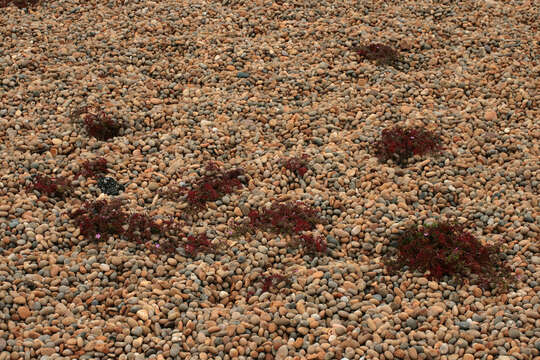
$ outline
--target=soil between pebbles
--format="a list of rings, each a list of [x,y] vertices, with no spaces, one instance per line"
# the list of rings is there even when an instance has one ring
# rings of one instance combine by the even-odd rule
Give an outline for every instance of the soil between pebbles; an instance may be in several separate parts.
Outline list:
[[[540,356],[539,151],[540,124],[538,6],[534,1],[401,1],[397,2],[311,1],[123,1],[49,1],[32,9],[2,8],[0,14],[0,135],[0,359],[536,359]],[[32,174],[40,173],[70,177],[78,171],[83,160],[102,156],[110,162],[110,176],[126,187],[119,195],[129,209],[157,216],[180,215],[185,204],[160,198],[159,189],[196,178],[199,170],[210,160],[246,170],[249,186],[214,203],[193,222],[192,232],[207,231],[210,237],[227,241],[227,249],[193,259],[150,255],[116,237],[98,244],[84,241],[66,214],[100,195],[96,181],[79,178],[74,195],[61,201],[23,192]],[[440,218],[472,223],[470,230],[487,244],[503,239],[508,261],[520,280],[505,294],[495,296],[472,285],[428,281],[422,274],[405,271],[399,276],[389,276],[380,262],[389,245],[388,237],[415,222],[430,223]],[[319,208],[329,224],[317,230],[328,238],[331,252],[319,258],[303,257],[285,247],[285,238],[266,233],[234,239],[227,234],[229,221],[241,219],[247,209],[267,205],[274,199],[301,200]],[[438,156],[423,158],[403,169],[376,161],[368,147],[384,127],[394,125],[422,125],[441,132],[446,150]],[[98,105],[125,125],[120,136],[105,142],[88,137],[80,125],[68,119],[71,112],[81,105]],[[405,59],[397,69],[362,61],[350,49],[360,42],[382,42],[398,48]],[[290,288],[247,296],[258,274],[267,265],[292,274]],[[312,168],[301,181],[280,166],[282,157],[310,154]]]

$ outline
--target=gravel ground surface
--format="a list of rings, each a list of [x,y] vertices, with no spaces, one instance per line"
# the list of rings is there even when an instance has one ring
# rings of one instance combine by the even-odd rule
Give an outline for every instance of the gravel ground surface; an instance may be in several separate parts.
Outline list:
[[[540,237],[539,190],[540,85],[539,6],[535,1],[228,1],[89,1],[50,1],[26,11],[10,6],[0,12],[0,359],[56,359],[532,359],[540,359]],[[85,241],[68,215],[86,200],[115,197],[101,194],[95,180],[79,178],[72,196],[62,200],[23,191],[34,173],[73,177],[84,160],[103,156],[109,161],[110,175],[126,187],[119,195],[129,209],[157,216],[180,215],[185,204],[160,197],[159,189],[196,178],[204,164],[215,159],[227,168],[244,167],[249,186],[213,203],[190,224],[191,230],[228,243],[219,253],[189,258],[151,255],[117,237],[98,243]],[[519,280],[506,294],[494,295],[473,285],[429,281],[423,274],[410,272],[389,276],[380,260],[389,246],[388,236],[415,222],[430,223],[441,218],[473,223],[469,229],[485,243],[505,241],[507,260]],[[330,253],[314,258],[286,249],[286,238],[266,233],[235,239],[229,236],[229,223],[276,199],[301,200],[318,208],[329,223],[316,230],[329,240]],[[445,149],[439,156],[427,156],[402,169],[390,163],[380,164],[368,148],[386,125],[422,125],[441,132]],[[105,142],[88,136],[80,124],[69,119],[72,111],[83,105],[98,105],[125,125],[120,136]],[[396,69],[361,60],[350,47],[375,40],[398,48],[404,59]],[[291,285],[265,294],[253,285],[266,265],[291,274]],[[309,153],[312,167],[301,181],[282,169],[280,158]]]

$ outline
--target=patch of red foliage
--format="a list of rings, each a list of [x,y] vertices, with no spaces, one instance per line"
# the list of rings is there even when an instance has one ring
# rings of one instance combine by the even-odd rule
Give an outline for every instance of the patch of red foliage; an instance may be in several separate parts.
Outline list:
[[[458,280],[469,279],[471,274],[477,275],[479,285],[484,288],[506,287],[506,281],[511,279],[510,270],[500,259],[500,250],[498,246],[484,246],[462,226],[452,223],[439,223],[421,230],[416,227],[409,228],[399,237],[397,249],[398,253],[396,258],[387,261],[389,271],[394,272],[404,266],[408,266],[412,270],[417,270],[430,273],[426,275],[431,279],[441,279],[444,275],[453,276]]]
[[[92,161],[86,160],[82,165],[82,170],[76,175],[79,176],[90,177],[94,178],[99,175],[101,175],[107,172],[107,160],[104,158],[99,158]]]
[[[405,166],[409,158],[415,155],[423,155],[427,153],[432,153],[442,150],[441,141],[439,136],[421,128],[406,129],[398,126],[398,127],[389,128],[382,130],[382,138],[374,144],[375,155],[382,161],[392,160],[396,162],[401,166]]]
[[[283,166],[287,169],[294,173],[299,177],[303,177],[308,170],[309,155],[305,154],[304,154],[300,157],[294,157],[284,160],[283,161]]]
[[[98,200],[91,202],[87,202],[79,209],[71,214],[71,218],[78,224],[82,235],[95,240],[106,239],[115,234],[120,235],[124,233],[124,225],[128,219],[128,215],[122,208],[122,203],[118,198],[109,202],[105,200]]]
[[[370,43],[372,44],[358,46],[355,50],[359,56],[368,60],[376,61],[378,64],[391,65],[395,65],[399,61],[400,57],[398,51],[387,45],[382,44],[378,43]]]
[[[37,190],[43,194],[49,196],[64,197],[72,191],[71,180],[61,177],[52,178],[46,175],[36,175],[33,179],[32,183],[26,189],[30,191]]]

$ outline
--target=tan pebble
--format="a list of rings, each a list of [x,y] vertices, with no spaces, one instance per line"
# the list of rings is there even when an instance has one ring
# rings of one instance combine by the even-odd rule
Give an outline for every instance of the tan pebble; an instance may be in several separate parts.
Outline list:
[[[426,285],[428,283],[428,279],[424,277],[420,277],[420,279],[419,277],[417,281],[418,283],[418,284],[422,285]]]
[[[239,207],[235,207],[234,212],[235,215],[238,216],[243,216],[243,214],[240,208]]]
[[[334,234],[339,237],[342,238],[347,237],[350,235],[347,232],[341,229],[336,229],[338,228],[334,229],[333,230]]]
[[[412,360],[414,360],[418,358],[418,355],[416,349],[414,347],[410,347],[408,350],[409,356]]]
[[[495,111],[491,110],[489,110],[485,112],[484,117],[486,121],[492,121],[497,119],[497,115]]]
[[[209,327],[208,330],[209,333],[214,333],[219,331],[220,329],[220,327],[218,326],[211,326],[213,327]]]
[[[395,358],[396,357],[400,359],[404,359],[406,355],[404,351],[405,350],[400,349],[396,349],[393,354]]]
[[[42,348],[38,350],[40,355],[49,356],[50,356],[56,353],[56,352],[55,348]],[[7,360],[7,356],[5,359]]]
[[[55,139],[52,139],[52,143],[57,146],[61,144],[62,144],[62,140],[57,138],[53,138]]]
[[[123,261],[122,257],[118,256],[112,256],[111,259],[111,263],[116,266],[118,266],[123,263]]]
[[[435,317],[442,313],[444,310],[441,306],[433,305],[435,306],[431,306],[428,311],[428,316],[431,316]]]
[[[140,310],[138,310],[137,313],[136,313],[139,318],[144,321],[148,320],[148,312],[146,310],[142,309]]]
[[[97,341],[94,347],[95,350],[102,353],[109,353],[108,344],[106,344],[102,341]],[[132,343],[135,344],[135,341]]]
[[[31,313],[28,307],[24,306],[22,306],[18,308],[18,314],[20,318],[24,320],[30,316],[31,314]]]
[[[321,277],[325,274],[321,271],[315,271],[317,272],[313,273],[312,277],[315,279],[323,278]]]
[[[351,231],[351,234],[354,236],[358,235],[362,230],[362,227],[359,225],[355,226]]]
[[[378,328],[377,327],[373,319],[369,318],[367,320],[367,324],[369,328],[373,331],[374,331]]]
[[[473,295],[468,296],[464,301],[463,304],[465,305],[469,305],[473,303],[475,299]]]
[[[150,103],[155,105],[160,104],[163,102],[161,99],[157,98],[151,98],[150,101]]]
[[[476,297],[480,297],[482,294],[482,289],[478,287],[477,287],[473,289],[473,295]]]
[[[62,303],[58,303],[55,307],[55,313],[59,315],[65,315],[68,310],[66,306]]]
[[[276,354],[276,360],[284,360],[288,354],[288,349],[287,345],[281,345],[278,350]]]
[[[26,304],[26,298],[22,296],[16,296],[13,298],[13,302],[17,304],[24,305],[22,304]]]
[[[68,326],[76,322],[76,319],[72,316],[68,316],[62,320],[62,324],[65,326]]]
[[[438,288],[438,283],[434,281],[430,281],[429,280],[428,285],[432,290],[437,290]]]
[[[471,354],[464,354],[463,356],[463,360],[474,360],[474,356]]]
[[[309,318],[308,321],[310,328],[314,329],[318,327],[319,326],[319,322],[315,319],[313,318]]]
[[[405,105],[403,105],[400,107],[400,111],[403,113],[407,115],[408,114],[414,109],[414,107]]]
[[[142,345],[143,341],[143,338],[141,337],[139,337],[133,341],[132,344],[134,348],[138,348]]]

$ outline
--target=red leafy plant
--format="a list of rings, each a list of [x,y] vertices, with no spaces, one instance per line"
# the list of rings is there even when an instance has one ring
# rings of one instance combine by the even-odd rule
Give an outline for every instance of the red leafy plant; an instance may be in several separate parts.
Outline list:
[[[71,214],[71,218],[78,224],[82,235],[95,240],[106,239],[115,234],[120,235],[124,233],[123,226],[127,223],[128,215],[122,208],[122,202],[118,199],[110,201],[100,200],[84,203],[82,207]]]
[[[101,140],[107,140],[119,135],[120,129],[122,128],[121,124],[114,120],[102,110],[96,109],[96,112],[90,112],[89,107],[85,106],[79,108],[71,113],[71,118],[74,119],[82,116],[86,130],[89,135]]]
[[[400,56],[397,50],[387,45],[382,44],[378,43],[370,43],[372,44],[358,46],[355,50],[359,56],[368,60],[375,61],[379,64],[388,65],[394,65],[400,60]]]
[[[0,0],[0,8],[6,7],[10,4],[14,4],[17,8],[21,9],[31,7],[36,5],[41,1],[39,0]]]
[[[326,240],[322,237],[309,234],[304,234],[304,232],[313,230],[317,224],[326,223],[320,216],[317,210],[301,202],[297,202],[273,203],[270,208],[264,209],[263,211],[251,210],[248,215],[250,221],[235,225],[234,236],[248,233],[252,233],[257,229],[283,234],[288,234],[298,236],[290,245],[294,247],[302,247],[307,254],[318,254],[326,252],[327,248]]]
[[[442,150],[441,141],[439,136],[421,128],[414,128],[408,129],[397,126],[392,128],[387,128],[383,130],[381,139],[375,142],[374,147],[375,155],[382,161],[393,160],[403,167],[407,164],[409,158],[415,155],[423,155],[427,153],[433,153]]]
[[[192,185],[190,190],[182,189],[182,191],[186,193],[186,200],[188,203],[189,210],[193,212],[205,209],[206,207],[206,203],[216,201],[226,194],[233,193],[237,188],[244,187],[239,177],[245,174],[241,168],[225,171],[214,163],[210,163],[205,167],[206,173],[203,177],[199,179],[196,183]]]
[[[72,191],[72,186],[70,180],[63,177],[52,178],[46,175],[41,175],[39,174],[34,177],[32,182],[27,188],[28,191],[36,190],[48,196],[64,197]]]
[[[277,271],[268,271],[264,274],[260,274],[256,280],[257,283],[261,284],[260,288],[262,293],[266,292],[270,292],[273,290],[278,290],[279,285],[283,283],[283,286],[290,286],[291,282],[290,276],[289,276]],[[256,293],[253,290],[248,292],[248,296],[252,296]]]
[[[438,223],[420,230],[417,226],[411,227],[399,236],[397,248],[397,257],[386,256],[386,263],[390,272],[394,272],[407,265],[411,270],[418,270],[424,272],[429,272],[427,276],[431,279],[441,279],[444,275],[453,276],[459,281],[474,275],[478,278],[478,285],[486,289],[506,289],[508,280],[512,279],[509,268],[500,258],[500,250],[497,245],[489,246],[483,245],[461,225],[453,223]]]
[[[271,207],[260,212],[256,210],[251,210],[248,215],[249,217],[249,227],[253,229],[258,228],[284,234],[299,234],[305,231],[313,230],[316,224],[323,222],[317,210],[306,205],[301,202],[289,203],[276,203],[271,204]]]
[[[187,237],[187,241],[184,244],[184,249],[185,253],[189,256],[195,257],[200,251],[210,251],[214,249],[212,242],[207,238],[206,232],[198,235],[191,235]]]
[[[87,159],[82,165],[82,169],[77,175],[79,176],[90,177],[94,178],[99,175],[101,175],[107,172],[107,160],[104,158],[100,158],[91,161]]]
[[[293,157],[282,161],[284,167],[294,173],[299,177],[303,177],[308,170],[309,155],[305,154],[304,154],[300,157]]]

